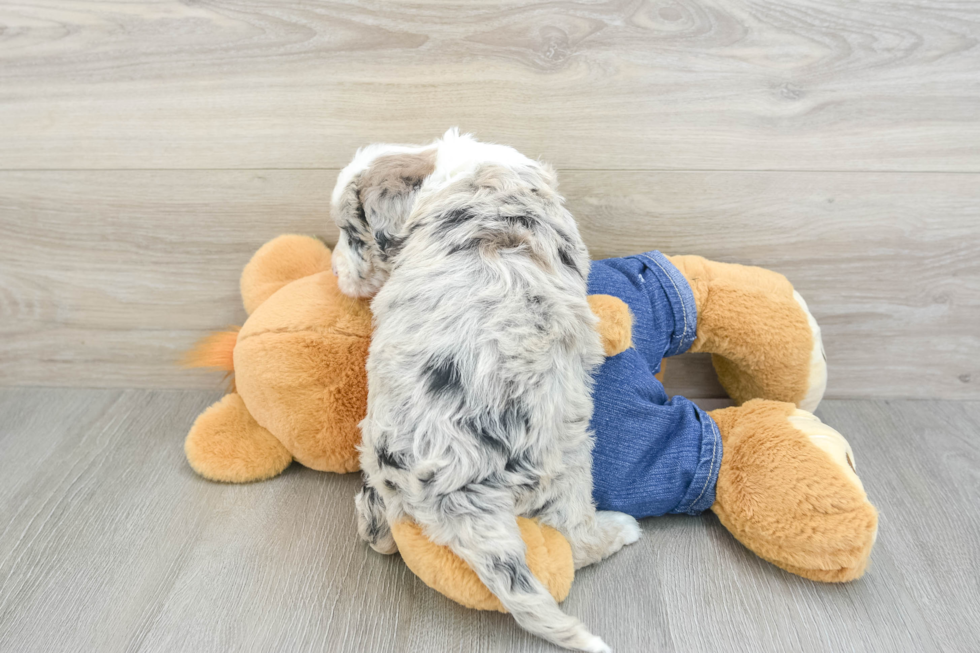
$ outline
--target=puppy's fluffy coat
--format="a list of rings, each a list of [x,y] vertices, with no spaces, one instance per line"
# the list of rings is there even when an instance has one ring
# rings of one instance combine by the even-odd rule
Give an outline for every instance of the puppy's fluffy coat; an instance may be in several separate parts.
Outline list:
[[[427,147],[375,145],[362,149],[341,173],[332,198],[333,215],[342,232],[333,258],[341,289],[350,296],[372,296],[375,327],[368,363],[369,397],[360,455],[366,483],[356,499],[359,535],[383,554],[397,550],[388,524],[407,518],[418,522],[432,541],[448,546],[468,564],[525,629],[564,647],[590,651],[609,650],[576,619],[564,614],[543,585],[529,571],[515,515],[534,517],[562,532],[571,544],[576,568],[596,562],[639,538],[637,521],[622,513],[596,512],[591,496],[591,372],[602,361],[602,348],[586,298],[589,258],[572,217],[563,206],[553,171],[508,147],[482,143],[452,130]]]

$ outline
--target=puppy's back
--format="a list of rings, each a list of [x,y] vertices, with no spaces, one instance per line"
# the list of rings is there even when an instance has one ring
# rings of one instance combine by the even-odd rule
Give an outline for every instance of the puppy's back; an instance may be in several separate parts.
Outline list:
[[[591,490],[589,431],[591,370],[602,361],[602,348],[585,295],[589,260],[574,222],[557,195],[551,171],[536,164],[509,166],[490,163],[476,166],[421,189],[387,280],[372,303],[376,326],[368,362],[369,408],[363,426],[362,466],[382,495],[390,521],[408,517],[419,523],[434,542],[447,545],[469,565],[525,629],[562,646],[598,652],[608,649],[576,619],[563,613],[546,589],[528,570],[516,515],[530,515],[562,501],[555,479],[574,477]]]

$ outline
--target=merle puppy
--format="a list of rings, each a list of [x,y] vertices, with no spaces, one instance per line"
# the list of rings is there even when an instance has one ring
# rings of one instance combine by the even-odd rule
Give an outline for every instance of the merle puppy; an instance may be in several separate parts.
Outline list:
[[[362,425],[361,463],[366,483],[356,499],[359,535],[381,554],[397,551],[388,525],[407,518],[416,521],[433,542],[447,546],[469,564],[523,628],[559,645],[589,652],[609,649],[578,620],[562,612],[549,592],[529,571],[515,516],[536,517],[567,536],[577,569],[606,557],[639,538],[638,522],[622,513],[596,511],[591,496],[591,372],[602,361],[602,347],[586,297],[589,257],[573,219],[558,194],[555,171],[507,147],[483,143],[453,130],[427,147],[375,145],[362,149],[341,173],[331,203],[341,234],[332,258],[342,291],[356,297],[372,297],[375,326],[367,367],[369,384],[368,411]]]

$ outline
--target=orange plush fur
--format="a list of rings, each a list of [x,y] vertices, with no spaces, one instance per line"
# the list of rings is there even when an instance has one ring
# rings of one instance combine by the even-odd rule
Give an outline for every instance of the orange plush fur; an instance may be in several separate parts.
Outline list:
[[[215,481],[240,482],[269,478],[272,469],[283,469],[280,454],[271,462],[263,458],[268,433],[298,462],[316,470],[344,473],[358,470],[359,423],[366,413],[367,385],[365,365],[371,336],[371,315],[367,301],[350,299],[342,294],[330,269],[330,252],[320,241],[306,236],[284,235],[262,246],[246,266],[241,277],[241,293],[249,318],[240,330],[215,333],[200,342],[185,358],[185,364],[235,371],[235,390],[242,400],[214,406],[191,428],[186,447],[189,463],[202,475]],[[598,327],[609,356],[629,348],[631,317],[624,301],[610,296],[594,296],[589,299],[601,321]],[[232,447],[227,443],[236,438],[254,443]],[[247,408],[250,421],[240,415]]]
[[[632,346],[632,317],[628,307],[624,301],[619,298],[608,295],[589,295],[588,300],[591,310],[600,320],[600,327],[605,356],[613,356],[624,351]]]
[[[436,545],[427,539],[419,526],[411,522],[400,522],[392,526],[392,533],[407,566],[427,585],[464,606],[476,609],[506,612],[499,599],[490,592],[470,567],[446,547]],[[533,574],[547,587],[554,598],[560,602],[568,596],[574,576],[574,567],[571,549],[566,539],[552,527],[540,526],[536,521],[519,517],[518,522],[526,547],[526,560]]]
[[[877,513],[862,488],[850,481],[841,468],[787,420],[796,408],[793,404],[755,399],[742,406],[711,411],[710,415],[718,425],[722,438],[724,454],[716,488],[716,500],[712,510],[727,529],[748,548],[761,557],[790,572],[816,581],[841,582],[859,578],[866,568],[877,530]]]
[[[281,450],[304,465],[321,471],[350,472],[359,469],[356,447],[359,441],[358,424],[366,412],[367,382],[364,365],[371,336],[371,317],[367,302],[349,299],[341,293],[330,269],[330,252],[318,239],[286,234],[266,244],[253,257],[243,272],[241,286],[243,302],[250,316],[232,342],[232,331],[215,334],[198,346],[187,361],[234,370],[236,391],[241,400],[222,401],[203,414],[190,430],[185,447],[190,464],[200,474],[214,481],[243,482],[266,479],[285,468]],[[269,459],[269,436],[279,443],[278,452]]]
[[[235,389],[197,418],[185,441],[185,453],[192,468],[207,479],[237,483],[264,480],[278,475],[294,460],[313,469],[342,473],[358,471],[359,423],[366,413],[367,385],[365,365],[371,336],[371,317],[367,302],[343,296],[330,269],[330,252],[318,239],[286,234],[264,245],[247,264],[240,280],[243,303],[250,316],[241,329],[215,333],[202,341],[185,357],[185,365],[215,368],[235,374]],[[395,527],[407,562],[424,580],[462,603],[486,609],[500,609],[499,603],[460,560],[443,548],[430,544],[413,525],[403,524]],[[568,595],[574,572],[570,549],[561,534],[524,519],[520,526],[527,545],[530,566],[556,597]],[[617,354],[630,346],[630,315],[625,303],[614,297],[596,297],[591,300],[601,321],[598,327],[608,354]]]
[[[344,297],[330,269],[330,252],[319,240],[289,234],[275,239],[256,252],[240,278],[243,303],[250,316],[240,331],[220,331],[201,343],[184,359],[187,364],[234,371],[237,389],[199,415],[186,438],[185,451],[190,465],[202,476],[217,481],[240,483],[273,478],[295,460],[313,469],[343,473],[358,470],[359,423],[366,413],[367,385],[365,366],[371,335],[371,316],[367,302]],[[794,406],[770,401],[753,401],[741,407],[712,412],[725,442],[714,512],[744,545],[787,571],[817,580],[842,581],[858,577],[866,565],[876,525],[875,509],[830,458],[787,420]],[[759,396],[796,401],[805,390],[806,366],[812,342],[805,316],[792,298],[792,288],[783,276],[762,269],[714,263],[698,257],[671,257],[674,263],[690,281],[700,313],[694,351],[712,351],[719,375],[736,402]],[[429,541],[415,524],[399,523],[391,528],[405,562],[424,582],[457,602],[480,609],[501,610],[501,604],[458,557]],[[574,575],[570,546],[557,531],[520,518],[530,568],[559,601],[567,595]],[[622,299],[593,295],[589,300],[608,356],[631,347],[631,315]],[[757,366],[760,350],[770,357],[769,366]],[[772,358],[787,360],[783,367],[771,366]]]
[[[712,352],[712,360],[720,382],[734,401],[740,404],[753,398],[762,397],[798,404],[807,393],[813,339],[805,314],[794,299],[792,285],[783,275],[762,268],[710,261],[699,256],[673,256],[668,257],[687,279],[692,289],[697,307],[697,336],[689,352]]]

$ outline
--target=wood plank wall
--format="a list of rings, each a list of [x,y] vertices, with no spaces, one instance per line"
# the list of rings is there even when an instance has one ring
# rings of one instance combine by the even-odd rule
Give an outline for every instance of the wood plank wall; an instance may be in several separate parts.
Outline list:
[[[327,202],[335,176],[359,145],[374,141],[428,141],[453,124],[552,162],[595,258],[659,249],[772,267],[793,279],[824,329],[831,374],[828,396],[980,398],[980,4],[947,0],[863,3],[798,0],[782,4],[701,0],[447,4],[443,2],[369,3],[229,1],[198,3],[35,0],[30,3],[0,2],[0,385],[60,385],[106,387],[207,387],[215,377],[178,371],[171,363],[197,336],[245,318],[237,296],[237,275],[256,247],[280,232],[316,233],[333,240]],[[701,356],[669,370],[668,384],[693,396],[716,396],[720,391]]]

